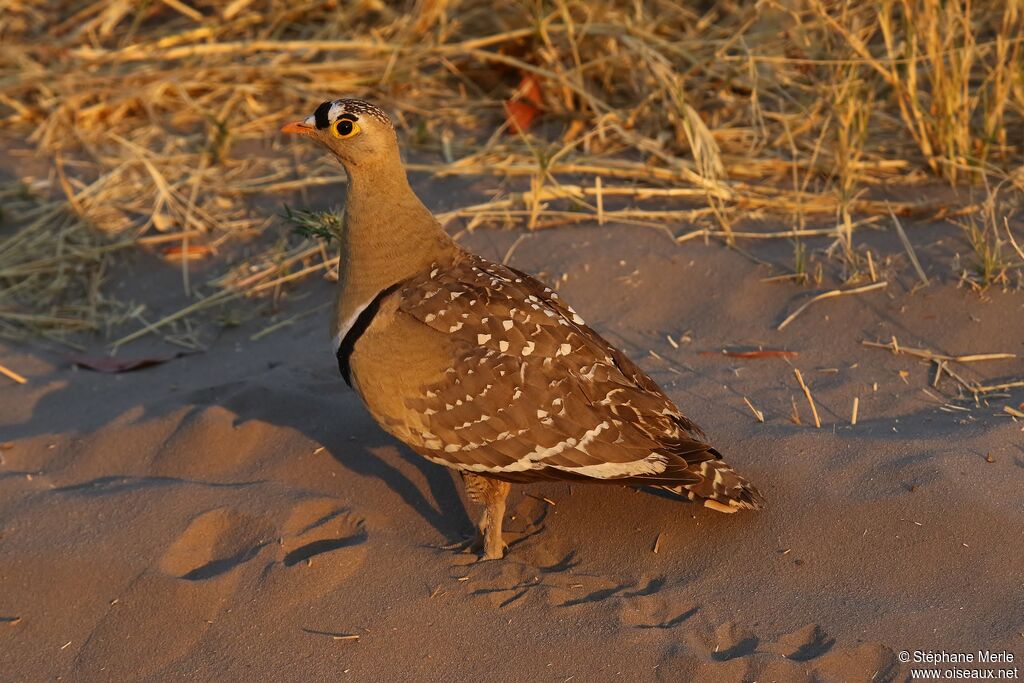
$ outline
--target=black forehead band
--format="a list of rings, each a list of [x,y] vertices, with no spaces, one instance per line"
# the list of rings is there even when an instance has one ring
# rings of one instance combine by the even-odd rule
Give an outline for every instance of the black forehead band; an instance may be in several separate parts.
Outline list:
[[[329,117],[329,113],[334,102],[329,101],[325,101],[317,107],[314,113],[315,124],[317,129],[324,129],[328,128],[330,124]]]
[[[344,111],[336,118],[349,120],[354,122],[359,120],[359,115],[365,115],[373,118],[390,128],[394,128],[392,123],[385,112],[379,108],[361,100],[347,99],[325,101],[318,106],[314,113],[314,121],[317,129],[328,129],[332,122],[329,117],[334,106],[337,105]]]

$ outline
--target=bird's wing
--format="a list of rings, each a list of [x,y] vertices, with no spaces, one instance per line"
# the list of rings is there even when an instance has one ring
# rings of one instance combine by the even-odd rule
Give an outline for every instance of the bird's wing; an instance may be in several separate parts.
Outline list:
[[[436,266],[400,288],[398,309],[448,336],[454,350],[446,376],[406,402],[418,424],[409,426],[418,452],[434,461],[451,467],[517,481],[536,479],[592,479],[669,487],[724,501],[753,499],[742,492],[747,483],[722,462],[719,453],[702,441],[703,435],[644,372],[597,334],[558,295],[528,275],[472,255],[462,254],[453,263]]]

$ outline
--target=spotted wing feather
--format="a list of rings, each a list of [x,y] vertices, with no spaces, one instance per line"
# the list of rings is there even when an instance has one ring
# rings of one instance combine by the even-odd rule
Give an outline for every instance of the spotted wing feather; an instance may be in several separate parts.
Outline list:
[[[552,479],[580,479],[660,486],[682,494],[716,501],[729,510],[759,506],[758,492],[721,460],[719,453],[704,442],[702,433],[640,368],[596,333],[558,295],[528,275],[469,254],[460,254],[453,263],[437,264],[426,273],[406,283],[399,292],[399,310],[449,337],[452,350],[451,365],[442,380],[424,388],[421,396],[406,400],[418,423],[409,427],[417,451],[437,463],[512,481]]]

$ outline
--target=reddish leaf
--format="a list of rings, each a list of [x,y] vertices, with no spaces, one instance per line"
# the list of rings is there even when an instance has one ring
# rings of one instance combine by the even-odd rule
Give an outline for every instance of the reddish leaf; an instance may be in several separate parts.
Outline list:
[[[508,115],[509,131],[512,133],[521,133],[526,132],[540,113],[540,111],[530,104],[522,101],[508,101],[506,105]]]
[[[543,109],[543,96],[540,84],[535,75],[526,72],[523,76],[517,89],[520,98],[524,99],[538,109]]]
[[[543,99],[542,92],[539,82],[534,75],[529,73],[523,75],[513,99],[505,102],[508,118],[509,129],[511,133],[519,133],[526,132],[535,120],[543,111]]]
[[[738,358],[753,359],[776,357],[793,357],[798,355],[798,352],[781,350],[734,351],[723,350],[721,351],[702,351],[699,355],[710,356],[722,356]]]
[[[190,244],[187,248],[177,245],[164,247],[162,253],[166,256],[173,258],[180,258],[195,259],[200,258],[211,253],[212,249],[208,245]]]
[[[183,356],[190,355],[195,352],[181,351],[171,355],[130,358],[73,356],[68,358],[71,363],[83,368],[104,373],[119,373],[133,371],[165,363]]]

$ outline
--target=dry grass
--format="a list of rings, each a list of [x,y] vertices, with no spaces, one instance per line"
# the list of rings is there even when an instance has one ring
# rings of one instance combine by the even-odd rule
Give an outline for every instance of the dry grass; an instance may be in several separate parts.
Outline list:
[[[890,350],[894,355],[904,354],[935,363],[936,368],[932,386],[937,388],[944,373],[956,381],[960,389],[967,392],[977,400],[979,395],[1003,392],[1009,389],[1024,387],[1024,380],[1013,380],[992,384],[966,379],[952,369],[949,363],[968,364],[991,361],[1012,360],[1018,358],[1017,354],[1008,352],[963,354],[955,356],[940,353],[926,349],[901,346],[894,335],[889,343],[882,343],[863,340],[862,345],[870,348]]]
[[[449,213],[448,220],[541,228],[588,220],[669,227],[673,232],[736,241],[754,233],[737,224],[751,214],[778,221],[776,236],[794,240],[794,273],[805,277],[805,238],[829,235],[849,281],[875,271],[873,261],[857,246],[855,232],[865,217],[962,212],[978,263],[969,280],[992,285],[1024,263],[1007,238],[1006,215],[1024,188],[1020,140],[1024,140],[1024,16],[1020,1],[966,4],[919,0],[854,3],[802,0],[713,3],[707,14],[668,0],[536,0],[495,5],[481,0],[410,0],[405,2],[129,0],[6,0],[0,6],[0,132],[29,143],[44,162],[0,190],[6,222],[0,235],[0,335],[104,330],[130,319],[147,331],[188,317],[146,323],[138,310],[107,300],[101,283],[111,253],[153,240],[178,244],[183,290],[201,298],[189,312],[244,296],[279,291],[282,284],[331,267],[332,259],[313,242],[277,244],[210,282],[190,282],[189,258],[252,239],[279,221],[275,207],[298,192],[304,205],[312,189],[343,182],[337,168],[315,151],[279,139],[277,127],[331,96],[371,97],[393,112],[418,170],[444,174],[504,176],[516,192]],[[880,186],[930,179],[998,186],[979,211],[949,203],[887,202],[876,194]],[[545,108],[528,134],[508,132],[505,107],[527,75],[539,84]]]

